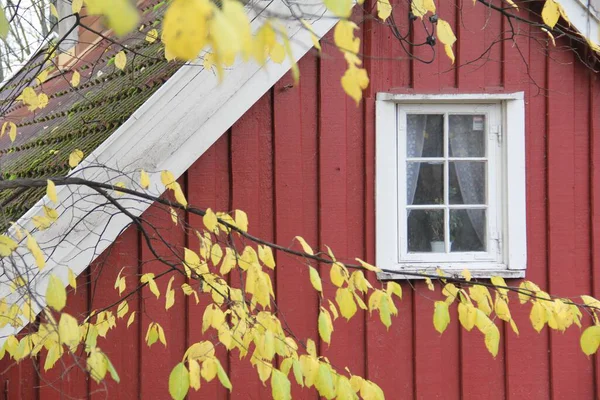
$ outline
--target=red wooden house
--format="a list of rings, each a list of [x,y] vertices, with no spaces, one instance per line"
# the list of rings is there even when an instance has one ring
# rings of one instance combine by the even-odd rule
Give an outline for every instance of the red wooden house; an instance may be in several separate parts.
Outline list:
[[[0,169],[6,177],[49,177],[68,172],[65,156],[78,147],[97,165],[154,171],[169,170],[178,176],[190,204],[220,210],[246,210],[252,234],[288,246],[298,234],[317,249],[329,245],[341,259],[362,258],[388,271],[371,280],[398,279],[405,294],[390,330],[363,311],[348,323],[338,318],[331,347],[322,342],[318,349],[336,365],[372,379],[392,399],[497,399],[598,398],[599,370],[596,357],[587,358],[579,348],[579,333],[575,328],[563,334],[530,329],[527,308],[512,307],[520,336],[499,320],[502,339],[496,359],[487,352],[480,333],[464,331],[455,320],[442,336],[432,328],[433,301],[442,294],[428,291],[424,282],[409,274],[440,267],[452,274],[469,267],[475,277],[504,276],[507,280],[525,277],[560,296],[600,295],[599,178],[594,168],[600,161],[600,91],[591,51],[574,30],[595,41],[598,16],[575,0],[560,0],[574,24],[553,44],[540,28],[470,1],[439,2],[438,14],[450,22],[458,38],[454,65],[434,46],[411,46],[396,38],[391,27],[366,18],[359,32],[370,83],[359,106],[341,90],[340,80],[347,63],[330,43],[335,20],[326,18],[312,21],[314,31],[323,39],[323,57],[318,56],[306,31],[290,23],[301,79],[295,85],[286,65],[269,62],[264,71],[252,64],[237,63],[219,84],[213,71],[197,66],[180,67],[150,58],[135,59],[124,73],[113,68],[107,40],[85,40],[93,45],[75,49],[82,59],[43,85],[51,96],[49,107],[35,116],[16,105],[5,112],[20,126],[16,143],[1,140]],[[166,399],[168,375],[189,344],[200,339],[201,311],[178,291],[175,307],[168,312],[144,290],[130,305],[139,315],[131,327],[118,326],[101,345],[121,375],[121,383],[107,382],[107,387],[96,385],[67,361],[49,372],[40,371],[42,363],[1,361],[0,399],[98,398]],[[48,258],[48,269],[69,267],[79,274],[80,288],[70,297],[69,311],[76,314],[105,306],[119,299],[113,286],[120,269],[128,276],[162,269],[129,219],[92,214],[88,228],[73,230]],[[273,279],[277,301],[298,337],[317,339],[318,298],[304,269],[285,265],[299,263],[281,254]],[[220,356],[234,386],[231,394],[217,383],[206,384],[189,398],[270,399],[270,388],[262,385],[250,364],[224,352]],[[0,194],[7,221],[36,214],[42,192],[31,190]],[[197,239],[176,228],[158,205],[141,204],[137,211],[161,228],[161,233],[177,246],[197,246]],[[155,18],[152,0],[139,7],[146,11],[143,30],[125,39],[133,50],[149,55],[157,49],[141,39]],[[404,29],[413,24],[411,42],[420,43],[427,39],[420,21],[410,22],[407,2],[393,2],[395,19]],[[162,324],[169,343],[146,348],[144,337],[149,321]],[[63,235],[82,215],[74,215],[71,220],[40,233],[39,243]],[[521,19],[538,21],[542,5],[532,1],[513,13]],[[81,71],[82,85],[72,89],[68,82],[72,70]],[[316,392],[294,387],[295,398],[316,398]],[[90,179],[107,173],[99,166],[80,173]],[[67,193],[66,188],[58,195],[84,197],[86,193]],[[191,224],[201,224],[199,216],[185,216]],[[282,2],[271,2],[266,8],[282,9]],[[1,98],[8,99],[11,85],[5,87]],[[16,80],[33,72],[26,68]]]

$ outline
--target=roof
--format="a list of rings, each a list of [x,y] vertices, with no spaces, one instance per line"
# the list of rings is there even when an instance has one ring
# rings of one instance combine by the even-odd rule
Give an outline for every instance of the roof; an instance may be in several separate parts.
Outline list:
[[[151,1],[142,11],[141,30],[135,31],[118,41],[126,46],[128,60],[125,70],[121,71],[113,64],[114,55],[123,48],[103,38],[69,69],[61,73],[54,68],[54,72],[36,91],[46,93],[50,103],[44,108],[31,113],[22,102],[14,100],[24,87],[22,83],[31,81],[43,68],[44,52],[38,53],[0,92],[0,108],[5,121],[13,121],[17,126],[17,138],[12,144],[6,134],[0,141],[0,177],[5,180],[20,178],[41,178],[64,175],[69,171],[68,158],[72,150],[79,149],[87,156],[120,126],[170,77],[181,67],[181,63],[167,62],[162,54],[162,45],[159,40],[151,44],[145,40],[146,33],[159,23],[165,8],[160,1]],[[4,231],[10,221],[15,221],[35,204],[46,193],[43,188],[25,190],[21,189],[0,191],[0,209],[2,213],[0,220],[0,229]],[[74,70],[81,74],[80,85],[72,88],[70,81]]]

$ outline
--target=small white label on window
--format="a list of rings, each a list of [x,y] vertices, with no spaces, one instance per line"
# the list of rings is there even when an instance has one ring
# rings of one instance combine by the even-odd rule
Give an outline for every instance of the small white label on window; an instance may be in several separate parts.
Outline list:
[[[484,130],[484,117],[480,116],[474,116],[473,119],[473,126],[472,130],[475,131],[480,131]]]

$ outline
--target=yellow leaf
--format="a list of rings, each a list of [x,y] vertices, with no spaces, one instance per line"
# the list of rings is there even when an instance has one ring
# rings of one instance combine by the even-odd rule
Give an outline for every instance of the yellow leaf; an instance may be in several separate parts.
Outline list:
[[[346,93],[356,101],[357,107],[362,97],[362,91],[368,87],[369,81],[366,69],[362,68],[358,68],[352,64],[351,64],[342,77],[341,80],[342,87]]]
[[[140,172],[140,184],[143,189],[147,189],[150,185],[150,178],[147,172],[142,169]]]
[[[171,396],[174,400],[183,400],[187,394],[190,386],[190,378],[189,373],[187,369],[184,364],[180,362],[173,369],[170,374],[169,379],[169,392]]]
[[[107,360],[103,354],[99,350],[93,349],[86,362],[87,366],[87,370],[90,372],[90,376],[98,383],[102,381],[106,375],[108,368]]]
[[[274,269],[276,265],[272,251],[270,247],[265,245],[259,245],[258,248],[258,255],[260,259],[263,263],[266,266],[272,269]]]
[[[40,270],[44,268],[45,264],[45,257],[43,253],[36,240],[28,232],[27,237],[27,247],[30,251],[34,258],[37,266]]]
[[[456,37],[449,23],[439,18],[437,25],[437,32],[438,38],[443,45],[444,43],[444,48],[448,57],[451,59],[453,64],[455,60],[454,54],[452,50],[452,46],[456,41]]]
[[[135,321],[135,311],[133,311],[130,315],[127,322],[127,328],[129,328],[131,324]]]
[[[8,257],[18,246],[18,244],[12,239],[5,235],[0,235],[0,256],[4,257]]]
[[[302,19],[301,20],[301,21],[303,25],[310,33],[312,42],[313,42],[313,46],[319,50],[319,54],[321,51],[321,45],[319,41],[319,37],[317,36],[312,28],[312,27],[306,20]]]
[[[432,282],[431,278],[425,278],[425,280],[428,290],[433,291],[434,291],[434,286]]]
[[[546,311],[540,302],[541,301],[535,301],[531,310],[530,315],[530,320],[534,328],[538,333],[542,330],[547,321],[547,316]]]
[[[580,345],[583,352],[588,356],[596,353],[600,344],[600,326],[596,325],[588,327],[584,330],[580,338]]]
[[[511,320],[511,314],[507,304],[503,297],[502,297],[498,295],[496,296],[495,307],[495,311],[497,316],[502,320],[507,321],[507,322]]]
[[[331,11],[336,17],[345,18],[350,16],[353,5],[352,0],[324,0],[323,2],[330,12]]]
[[[34,110],[37,108],[39,99],[33,88],[29,87],[28,87],[23,90],[23,91],[20,97],[20,98],[24,103],[24,104],[28,106],[30,110]]]
[[[332,283],[337,287],[341,287],[347,279],[348,273],[344,265],[338,262],[334,262],[330,269],[330,278]]]
[[[83,5],[83,0],[72,0],[72,11],[74,14],[79,13]]]
[[[314,255],[314,253],[312,249],[302,237],[298,236],[296,236],[295,239],[300,243],[302,247],[304,252],[310,255]]]
[[[314,267],[310,266],[309,267],[309,271],[310,281],[316,291],[322,292],[322,284],[320,276],[318,272]]]
[[[450,322],[449,307],[447,303],[442,301],[435,301],[435,307],[433,319],[434,326],[437,331],[441,334],[444,332]]]
[[[214,358],[207,358],[207,359],[203,361],[201,369],[201,376],[208,382],[212,381],[216,376],[217,374],[217,366]]]
[[[47,217],[45,216],[35,216],[31,219],[34,225],[38,230],[42,231],[49,228],[53,221]]]
[[[57,311],[61,311],[66,304],[66,293],[65,288],[62,282],[59,278],[54,275],[50,275],[48,286],[46,292],[46,303]]]
[[[55,184],[50,180],[47,180],[47,188],[46,193],[48,197],[51,201],[55,203],[58,201],[57,196]]]
[[[48,104],[49,100],[48,96],[44,93],[40,93],[40,94],[38,97],[38,108],[43,109],[41,108],[45,108]]]
[[[171,276],[170,280],[169,280],[166,292],[165,299],[165,310],[167,310],[173,306],[175,301],[175,292],[172,288],[172,284],[174,280],[174,276]]]
[[[283,45],[278,42],[276,42],[272,47],[269,54],[272,61],[278,64],[282,64],[285,59],[285,50],[283,46]]]
[[[472,277],[472,276],[469,270],[465,269],[461,272],[461,273],[464,278],[467,282],[471,281]]]
[[[51,15],[57,19],[59,19],[59,15],[57,10],[54,4],[51,3],[50,6],[50,11]]]
[[[138,25],[139,18],[139,14],[134,2],[127,0],[85,0],[87,8],[87,13],[90,15],[103,15],[107,25],[111,29],[119,36],[122,36],[128,33]]]
[[[76,319],[70,315],[66,313],[62,313],[59,321],[58,330],[60,342],[71,348],[76,347],[80,340],[80,333],[78,324]]]
[[[69,156],[69,165],[71,168],[75,168],[82,160],[84,156],[84,154],[81,150],[77,149],[76,148]]]
[[[461,302],[458,306],[458,312],[459,320],[461,324],[467,331],[471,331],[474,326],[476,322],[477,312],[476,308],[471,304],[465,304]]]
[[[148,286],[151,292],[155,295],[157,299],[160,297],[160,291],[159,291],[155,281],[154,280],[154,274],[152,273],[146,273],[141,276],[140,281],[142,283],[147,283]]]
[[[127,301],[123,301],[118,305],[117,310],[117,316],[118,318],[122,318],[126,315],[129,310],[129,306]]]
[[[71,80],[71,84],[73,87],[77,87],[79,85],[80,81],[80,75],[78,71],[74,71]]]
[[[387,287],[386,290],[389,295],[394,294],[400,299],[402,299],[402,289],[400,285],[397,283],[391,281],[387,283]]]
[[[203,221],[204,225],[208,231],[216,233],[218,233],[218,228],[217,230],[218,222],[217,217],[215,213],[209,208],[205,211],[205,215],[203,217]]]
[[[427,12],[431,12],[432,14],[436,14],[436,8],[435,4],[433,0],[411,0],[411,10],[414,15],[422,18]]]
[[[127,57],[124,51],[123,50],[118,53],[115,56],[114,62],[116,67],[121,70],[124,70],[126,66],[127,61]]]
[[[392,7],[389,1],[390,0],[378,0],[377,2],[378,16],[382,21],[384,21],[390,16],[392,11]]]
[[[318,328],[319,334],[322,340],[326,343],[330,344],[331,340],[331,334],[333,330],[333,326],[330,314],[325,308],[321,307],[320,312],[318,319]]]
[[[236,259],[235,255],[234,250],[229,247],[225,247],[225,256],[221,265],[219,272],[221,275],[225,275],[230,272],[233,268],[235,268],[236,263]]]
[[[158,38],[158,31],[155,29],[151,29],[147,34],[145,38],[145,40],[149,43],[154,43]]]
[[[291,385],[289,380],[286,375],[277,369],[273,369],[271,376],[271,380],[272,394],[273,400],[292,400],[291,391]]]
[[[211,3],[207,0],[175,0],[167,10],[164,17],[162,39],[168,52],[177,58],[186,61],[195,59],[207,42],[208,30],[207,20],[212,10]]]
[[[245,232],[247,232],[248,228],[248,220],[247,216],[245,212],[241,210],[235,210],[235,223],[237,227],[241,230]]]
[[[364,268],[370,271],[375,272],[382,272],[382,270],[381,269],[362,260],[358,258],[356,258],[356,262],[357,260],[361,265]]]
[[[496,325],[492,323],[489,327],[485,332],[485,343],[486,347],[493,357],[497,357],[496,356],[498,352],[500,336],[500,333]]]
[[[348,288],[337,288],[335,300],[340,310],[341,315],[348,320],[356,313],[357,307],[351,292]]]
[[[359,27],[351,21],[343,20],[336,25],[334,32],[334,41],[339,50],[343,52],[345,57],[349,64],[356,65],[360,65],[360,60],[357,55],[360,49],[360,38],[355,37],[354,33]]]
[[[542,12],[542,18],[544,23],[551,28],[554,28],[560,17],[560,8],[555,0],[546,0],[543,7]]]
[[[69,267],[68,269],[68,277],[69,285],[74,289],[78,288],[77,287],[77,284],[76,277],[72,270]]]
[[[198,390],[199,390],[201,386],[200,371],[200,364],[194,359],[189,359],[188,361],[189,371],[189,375],[190,387],[197,391]]]

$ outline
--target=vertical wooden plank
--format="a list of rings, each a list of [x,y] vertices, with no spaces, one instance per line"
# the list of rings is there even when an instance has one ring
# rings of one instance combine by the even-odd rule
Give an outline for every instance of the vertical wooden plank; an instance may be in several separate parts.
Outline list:
[[[577,239],[576,213],[575,186],[577,171],[575,167],[575,129],[576,119],[575,106],[577,101],[575,91],[579,91],[575,82],[576,69],[573,63],[577,62],[571,49],[551,49],[551,56],[548,60],[548,180],[549,256],[549,289],[554,295],[567,296],[589,291],[589,267],[581,269],[577,262]],[[551,377],[551,393],[554,397],[589,398],[593,396],[592,365],[578,347],[578,332],[570,330],[564,334],[552,332],[550,337]]]
[[[139,293],[127,298],[129,313],[121,319],[117,319],[117,326],[109,331],[106,338],[98,337],[98,345],[111,361],[120,376],[120,383],[116,383],[108,376],[99,385],[90,380],[91,386],[91,398],[98,399],[103,399],[107,396],[113,399],[130,399],[136,397],[140,392],[138,376],[139,372],[139,343],[141,339],[139,332],[140,313],[139,308]],[[122,295],[126,295],[138,285],[139,279],[139,253],[138,232],[136,226],[130,226],[90,267],[90,299],[91,309],[103,309],[119,301],[120,297],[118,291],[114,287],[119,271],[123,268],[121,275],[126,277],[127,289]],[[127,320],[132,312],[136,313],[136,320],[128,329]],[[109,308],[117,317],[117,305]]]
[[[271,92],[268,92],[248,111],[236,123],[232,128],[231,147],[232,204],[234,209],[241,209],[247,213],[249,221],[249,231],[256,236],[272,241],[274,237],[273,214],[273,183],[272,122]],[[236,351],[230,353],[231,379],[234,388],[243,388],[243,390],[234,390],[230,397],[234,399],[241,398],[245,399],[266,398],[270,396],[270,388],[263,386],[259,379],[256,371],[251,365],[248,358],[240,361]],[[236,275],[231,277],[235,285],[239,285]],[[277,281],[271,273],[272,282]]]
[[[39,380],[37,359],[26,358],[18,363],[9,358],[8,352],[0,365],[0,393],[4,393],[4,397],[0,398],[15,399],[32,400],[38,399],[39,393]],[[19,337],[22,337],[29,333],[29,329],[27,326]]]
[[[495,66],[499,65],[499,60],[491,60],[490,37],[499,35],[499,21],[495,16],[496,12],[479,4],[468,4],[463,2],[460,11],[460,20],[457,27],[459,40],[458,53],[459,68],[458,73],[458,88],[460,93],[484,92],[499,82],[500,78],[499,74],[493,74]],[[504,398],[504,348],[500,345],[497,357],[493,359],[483,344],[483,335],[476,330],[469,332],[459,327],[460,340],[461,386],[462,397],[466,399],[475,399],[479,398],[498,399]],[[494,75],[494,80],[490,79],[490,75]],[[498,325],[502,329],[502,320]],[[481,386],[482,381],[487,383]]]
[[[187,199],[190,204],[200,208],[210,208],[215,211],[229,211],[229,134],[227,133],[211,146],[190,168],[187,172]],[[200,302],[197,306],[193,297],[187,298],[188,309],[187,314],[188,346],[199,341],[214,339],[214,330],[202,334],[202,318],[206,305],[212,300],[210,294],[199,294]],[[191,390],[188,398],[193,399],[207,398],[214,399],[226,399],[228,395],[226,390],[216,379],[211,382],[202,382],[202,386],[198,392]],[[216,346],[216,353],[223,367],[227,371],[229,367],[228,355],[224,346]],[[187,218],[191,228],[199,230],[203,228],[202,217],[190,213]],[[190,232],[188,236],[188,247],[196,251],[199,247],[199,243],[195,234]],[[235,388],[236,392],[240,390],[239,386]]]
[[[526,31],[524,37],[516,38],[516,42],[508,41],[504,43],[504,84],[508,93],[525,89],[526,117],[526,153],[527,197],[527,231],[528,253],[527,278],[545,288],[547,281],[547,214],[546,121],[546,91],[541,87],[546,84],[545,48],[527,34],[534,34]],[[507,399],[533,398],[538,399],[549,399],[549,363],[547,353],[549,345],[547,330],[539,334],[534,331],[529,320],[530,306],[511,306],[511,312],[520,330],[519,337],[515,336],[507,326],[504,330],[505,343]],[[536,364],[536,373],[531,375],[529,366]],[[527,16],[526,10],[521,10],[519,14]]]
[[[362,253],[364,244],[362,240],[363,232],[364,209],[362,204],[364,191],[362,178],[363,148],[362,115],[355,102],[344,93],[338,81],[346,69],[346,61],[337,53],[320,59],[319,144],[319,194],[320,208],[319,221],[321,246],[329,245],[338,258],[343,259]],[[330,347],[321,342],[320,352],[331,359],[332,363],[339,369],[349,367],[353,374],[365,374],[365,342],[364,312],[358,308],[357,314],[349,321],[340,320]],[[322,265],[321,274],[324,278],[324,295],[333,300],[335,296],[335,288],[329,280],[329,266]],[[327,35],[328,40],[332,40],[332,35]]]
[[[141,358],[140,377],[140,398],[169,398],[168,387],[168,378],[173,367],[182,359],[185,349],[186,336],[185,309],[185,300],[180,287],[184,280],[182,274],[170,272],[165,277],[157,279],[156,283],[162,295],[157,299],[146,286],[142,290],[142,301],[140,313],[140,353]],[[157,259],[150,249],[155,250],[160,257],[181,265],[182,249],[185,244],[185,234],[181,226],[174,226],[168,209],[155,203],[143,214],[145,221],[144,226],[151,238],[151,246],[141,236],[141,270],[142,274],[151,273],[157,275],[166,271],[170,268]],[[166,348],[159,341],[148,348],[145,339],[148,327],[151,322],[159,323],[164,330],[167,342]],[[165,310],[165,293],[168,282],[171,276],[176,276],[173,285],[175,292],[175,304],[170,310]],[[169,192],[164,196],[172,196]],[[184,219],[181,212],[179,218]],[[170,245],[165,245],[163,241]],[[176,251],[176,255],[171,252]]]
[[[414,294],[412,300],[414,347],[414,388],[415,398],[445,398],[452,399],[461,397],[460,351],[459,324],[451,324],[443,335],[439,335],[435,330],[432,323],[433,301],[442,298],[438,287],[436,294],[429,292],[423,281],[416,281],[414,285]],[[442,46],[437,45],[436,50],[436,59],[430,64],[425,64],[413,59],[413,85],[416,93],[437,93],[447,91],[456,86],[455,69],[450,70],[451,62],[443,52]],[[443,19],[448,21],[456,32],[456,4],[450,3],[440,3],[438,15]],[[420,43],[425,42],[425,34],[421,24],[418,20],[414,22],[415,42]],[[427,46],[423,46],[414,50],[416,55],[424,59],[431,58],[431,53]],[[454,310],[451,319],[457,320]]]
[[[591,237],[592,293],[595,298],[600,297],[600,114],[595,112],[600,104],[600,95],[598,79],[595,73],[589,72],[590,78],[590,93],[589,114],[590,128],[589,132],[590,138],[590,183],[591,187],[590,194],[591,220]],[[594,375],[596,392],[600,384],[600,357],[594,354],[595,377]]]
[[[411,62],[399,39],[394,36],[390,27],[391,19],[383,23],[376,19],[367,19],[361,28],[364,33],[364,52],[367,56],[364,60],[364,64],[368,72],[370,80],[369,86],[365,92],[365,97],[376,97],[377,92],[386,91],[397,91],[409,88],[411,84]],[[408,2],[392,2],[394,19],[401,33],[405,35],[407,28],[406,24],[409,8]],[[370,10],[375,8],[375,0],[367,3],[366,9]]]
[[[411,285],[403,284],[403,290],[404,298],[400,301],[396,300],[399,316],[392,319],[392,326],[388,331],[381,322],[376,312],[371,316],[367,315],[365,321],[366,337],[367,377],[378,384],[388,396],[393,393],[413,394],[413,370],[413,336],[412,303],[413,291]],[[369,262],[375,264],[375,144],[376,139],[375,126],[375,101],[372,97],[364,100],[365,118],[365,254],[365,259]],[[380,286],[374,273],[366,273],[374,287]]]
[[[292,76],[288,72],[275,86],[273,95],[275,196],[276,221],[276,242],[285,246],[290,245],[296,235],[300,235],[309,243],[314,246],[318,243],[318,207],[317,142],[318,138],[317,123],[318,110],[316,101],[318,88],[317,73],[318,60],[315,54],[309,52],[299,63],[301,79],[298,86],[294,87]],[[304,343],[309,338],[317,341],[318,335],[316,322],[318,317],[319,296],[310,283],[308,267],[299,260],[281,253],[277,253],[277,303],[293,334]],[[293,384],[292,398],[316,397],[316,392]]]
[[[491,28],[487,26],[489,24],[490,10],[480,4],[469,4],[465,1],[459,9],[459,20],[455,27],[458,39],[455,48],[457,58],[456,63],[458,70],[458,87],[461,93],[476,92],[484,92],[488,83],[485,72],[489,64],[486,39]],[[443,51],[443,47],[440,43],[438,50],[438,57],[443,58],[448,58]]]

